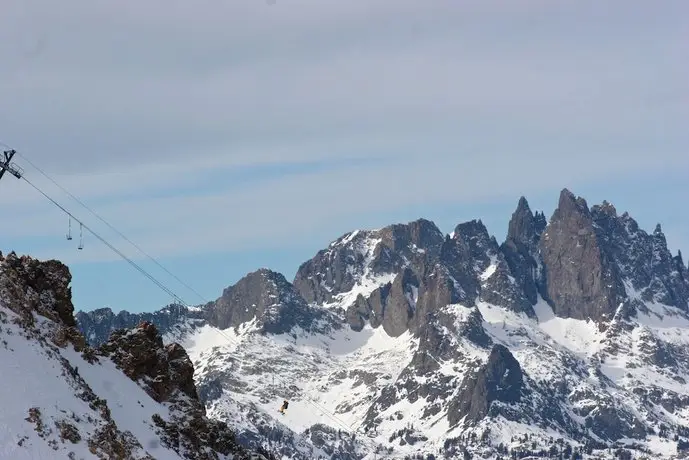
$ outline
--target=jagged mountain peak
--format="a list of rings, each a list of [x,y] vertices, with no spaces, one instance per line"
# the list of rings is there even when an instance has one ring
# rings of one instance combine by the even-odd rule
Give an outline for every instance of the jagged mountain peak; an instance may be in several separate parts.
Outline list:
[[[424,272],[429,260],[436,258],[445,239],[444,235],[433,222],[426,219],[418,219],[404,224],[394,224],[375,230],[358,230],[345,234],[330,244],[328,248],[320,251],[311,259],[301,264],[294,278],[294,286],[307,301],[322,304],[329,303],[343,309],[348,308],[355,300],[359,294],[366,296],[379,287],[393,281],[396,275],[406,267],[410,267],[417,273]]]
[[[507,240],[516,242],[521,244],[532,245],[539,237],[547,224],[547,220],[544,213],[541,211],[532,212],[532,211],[525,197],[522,196],[519,201],[515,210],[512,214],[508,225]]]
[[[452,234],[453,240],[462,239],[467,242],[474,240],[476,245],[488,246],[493,238],[489,233],[485,225],[481,219],[475,219],[460,223],[456,226]]]
[[[439,239],[444,238],[444,234],[440,230],[434,222],[424,218],[420,218],[406,223],[398,223],[387,226],[377,231],[382,235],[384,240],[390,241],[390,247],[394,250],[399,248],[394,245],[413,243],[419,247],[423,247],[436,245]],[[391,236],[386,238],[387,234]]]
[[[611,218],[617,218],[617,211],[614,205],[607,201],[608,200],[603,200],[602,204],[592,206],[591,210],[593,213],[595,208],[595,212],[604,214]],[[628,213],[627,216],[628,218]]]
[[[489,234],[487,228],[480,219],[475,219],[457,225],[453,233],[452,243],[456,254],[452,256],[453,261],[447,260],[451,267],[471,272],[476,276],[487,278],[491,275],[485,273],[488,268],[497,263],[499,246],[495,238]]]
[[[189,330],[193,330],[205,316],[205,310],[197,307],[188,307],[176,304],[170,304],[157,311],[134,313],[123,310],[115,314],[110,307],[101,308],[87,312],[81,311],[77,312],[75,316],[80,328],[92,346],[101,344],[115,331],[119,329],[130,329],[142,322],[150,322],[155,324],[159,330],[167,332],[177,329],[179,335]]]
[[[624,286],[602,245],[603,241],[597,232],[598,227],[594,225],[594,219],[584,199],[576,196],[570,191],[563,188],[558,204],[539,242],[539,249],[543,257],[545,285],[542,291],[558,316],[595,320],[610,319],[624,296]]]
[[[664,234],[660,223],[657,223],[654,230],[653,234],[656,236],[663,237],[664,239]]]
[[[519,199],[518,201],[517,208],[515,212],[518,213],[532,213],[530,206],[526,197],[522,195]]]
[[[573,219],[579,218],[582,224],[585,220],[590,219],[590,210],[586,200],[582,196],[577,196],[567,188],[565,188],[561,191],[558,203],[558,205],[553,214],[550,221],[556,220]]]
[[[500,249],[510,270],[511,274],[516,280],[528,301],[532,305],[536,303],[540,284],[542,284],[540,268],[538,243],[547,224],[545,216],[541,211],[533,214],[526,200],[523,196],[519,202],[509,221],[506,241],[500,245]]]
[[[107,318],[111,318],[115,316],[115,314],[112,308],[110,307],[102,307],[91,310],[90,311],[93,317],[106,319]],[[123,310],[119,311],[123,313]]]
[[[236,286],[257,284],[266,289],[271,290],[273,294],[288,295],[293,289],[291,284],[282,273],[263,267],[248,273],[239,280],[232,286],[226,288],[226,291],[230,291],[238,287]]]
[[[637,222],[626,212],[619,218],[609,202],[594,206],[588,211],[583,199],[576,198],[568,191],[560,203],[545,231],[540,246],[545,266],[543,288],[544,297],[548,299],[558,315],[600,321],[609,320],[622,303],[634,303],[634,298],[653,299],[686,310],[689,297],[689,289],[682,280],[681,271],[676,268],[660,226],[650,235],[638,226]]]
[[[512,215],[508,225],[507,242],[514,244],[524,245],[531,248],[536,242],[542,230],[536,217],[531,210],[525,197],[521,196],[516,209]]]

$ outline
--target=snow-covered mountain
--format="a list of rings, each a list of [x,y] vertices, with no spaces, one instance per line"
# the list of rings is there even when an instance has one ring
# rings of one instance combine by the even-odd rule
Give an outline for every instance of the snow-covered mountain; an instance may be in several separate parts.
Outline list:
[[[90,348],[76,326],[69,285],[71,278],[67,267],[56,261],[43,262],[11,253],[4,257],[0,254],[0,384],[0,458],[13,460],[45,458],[56,459],[196,459],[200,460],[269,458],[248,451],[237,442],[235,433],[220,421],[208,418],[193,379],[194,368],[185,350],[177,344],[164,344],[153,323],[143,323],[132,329],[117,331],[98,349]]]
[[[509,224],[507,240],[500,245],[479,220],[462,223],[446,236],[428,219],[347,233],[300,266],[292,283],[268,268],[255,271],[224,291],[217,301],[191,309],[172,305],[154,314],[114,314],[108,309],[77,313],[78,325],[92,344],[102,343],[115,327],[129,327],[146,317],[159,327],[167,343],[180,342],[197,368],[194,378],[208,415],[236,429],[239,442],[294,459],[453,458],[523,458],[530,455],[546,458],[677,458],[689,453],[689,271],[680,254],[670,255],[660,225],[649,235],[626,213],[619,215],[609,202],[589,207],[584,199],[564,189],[551,219],[532,211],[522,196]],[[284,398],[290,402],[285,416],[277,411]]]

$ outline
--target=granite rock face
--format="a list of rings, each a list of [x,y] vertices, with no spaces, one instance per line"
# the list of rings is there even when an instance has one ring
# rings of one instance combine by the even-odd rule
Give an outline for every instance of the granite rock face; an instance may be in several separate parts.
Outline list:
[[[290,283],[279,273],[266,269],[261,269],[247,275],[232,286],[225,289],[221,297],[207,309],[206,318],[209,324],[222,329],[230,327],[236,327],[255,320],[263,333],[280,334],[289,332],[293,327],[298,326],[306,330],[323,330],[331,325],[326,323],[329,317],[325,311],[314,308],[307,303]]]
[[[558,206],[545,229],[539,243],[539,247],[543,260],[545,281],[544,294],[557,316],[584,320],[590,318],[597,321],[611,318],[624,298],[625,290],[616,267],[599,235],[599,230],[585,200],[580,197],[576,197],[567,189],[561,192]]]
[[[539,248],[542,258],[544,282],[542,293],[558,316],[599,321],[610,320],[622,305],[633,303],[636,291],[644,301],[654,300],[687,311],[689,294],[683,262],[669,252],[665,238],[659,224],[651,235],[640,229],[637,223],[626,213],[619,217],[614,207],[608,202],[588,208],[586,201],[565,189],[561,193],[558,207],[547,225],[539,242]]]
[[[407,331],[414,316],[419,288],[419,281],[415,273],[409,268],[405,268],[392,281],[376,289],[367,297],[361,295],[357,296],[356,301],[346,310],[346,319],[352,329],[361,331],[367,322],[374,327],[382,326],[388,335],[396,338]]]

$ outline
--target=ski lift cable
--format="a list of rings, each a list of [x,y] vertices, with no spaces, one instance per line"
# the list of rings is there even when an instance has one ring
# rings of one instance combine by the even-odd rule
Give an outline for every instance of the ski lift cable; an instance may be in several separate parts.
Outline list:
[[[188,284],[171,272],[153,257],[146,253],[143,249],[128,238],[125,235],[87,205],[79,198],[70,192],[42,169],[19,151],[15,152],[38,172],[46,178],[71,198],[83,207],[121,237],[154,263],[192,292],[206,304],[211,302]],[[178,296],[173,293],[170,294],[174,301],[185,307],[189,308],[191,306],[185,302]],[[0,141],[0,145],[9,149],[12,147]],[[299,361],[306,363],[307,359],[300,358]],[[69,225],[71,230],[71,219]],[[75,218],[78,224],[80,221]],[[69,235],[67,239],[72,239]],[[67,213],[71,218],[71,214]]]
[[[169,275],[194,294],[206,304],[210,302],[205,297],[174,274],[154,258],[147,253],[138,245],[132,241],[117,229],[80,199],[65,188],[23,154],[20,152],[16,153],[37,171],[84,208],[136,249]]]
[[[189,305],[164,284],[153,276],[131,259],[124,254],[99,234],[85,224],[63,206],[41,189],[30,181],[25,176],[21,176],[23,180],[71,218],[81,225],[79,227],[85,229],[151,281],[167,294],[177,301],[179,304],[188,308]],[[126,240],[155,262],[158,262],[147,254],[108,223],[77,198],[61,186],[23,155],[19,153],[28,163],[66,193],[89,210],[93,214],[100,219]],[[360,428],[353,428],[352,425],[348,424],[324,407],[304,394],[303,390],[300,390],[304,399],[329,418],[352,433],[356,433]],[[213,329],[231,343],[233,343],[238,346],[239,344],[221,331]],[[277,380],[287,386],[285,381],[278,377]],[[162,265],[158,264],[162,268],[167,271]],[[180,280],[181,284],[188,285]],[[202,299],[207,303],[207,299]],[[170,273],[173,277],[178,278]]]
[[[21,178],[28,184],[74,220],[79,223],[81,227],[89,232],[138,271],[145,276],[170,296],[178,301],[182,304],[185,304],[182,299],[162,283],[133,261],[96,232],[85,224],[73,214],[37,186],[30,181],[24,176]]]
[[[73,194],[22,153],[18,151],[16,153],[38,172],[46,178],[71,198],[83,207],[136,249],[181,284],[195,294],[205,305],[211,302],[188,284],[172,273],[152,256],[151,256],[138,245],[137,245],[85,203],[78,197]],[[191,306],[172,293],[173,300],[185,307],[189,308]],[[302,358],[298,360],[305,363],[308,361]],[[0,145],[4,145],[7,148],[12,148],[1,142]],[[69,223],[71,229],[71,220]]]

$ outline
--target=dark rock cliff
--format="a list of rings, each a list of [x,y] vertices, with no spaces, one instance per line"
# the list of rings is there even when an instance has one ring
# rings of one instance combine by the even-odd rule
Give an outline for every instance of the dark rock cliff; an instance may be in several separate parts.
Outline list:
[[[217,459],[217,454],[236,455],[238,459],[249,459],[250,455],[239,444],[234,433],[225,423],[206,417],[206,409],[199,398],[193,377],[194,367],[184,348],[175,343],[165,345],[155,326],[151,323],[143,322],[135,328],[127,330],[119,330],[112,334],[108,342],[98,348],[97,355],[109,358],[131,379],[138,382],[156,402],[167,403],[171,406],[171,421],[165,421],[159,416],[152,421],[162,430],[163,443],[179,452],[194,452],[194,459]]]
[[[539,266],[538,243],[547,224],[544,214],[540,213],[533,214],[525,197],[521,197],[508,225],[508,232],[506,240],[500,248],[512,273],[521,287],[525,296],[532,305],[536,303],[539,290],[540,279]]]
[[[359,295],[356,300],[346,311],[346,320],[353,329],[359,331],[364,327],[367,320],[373,328],[381,326],[391,337],[396,337],[402,334],[409,328],[409,324],[414,316],[418,294],[419,280],[411,268],[405,268],[394,280],[374,290],[370,296],[366,297]]]
[[[651,236],[641,229],[628,213],[618,216],[615,208],[608,201],[589,209],[585,200],[564,189],[561,193],[559,203],[539,242],[539,248],[542,259],[544,282],[542,292],[558,316],[599,321],[610,320],[620,307],[633,301],[636,290],[644,301],[655,301],[687,310],[689,299],[689,289],[683,264],[673,257],[668,249],[665,237],[658,225]]]
[[[545,229],[539,243],[539,248],[543,259],[545,282],[544,294],[558,316],[585,320],[589,318],[598,321],[612,318],[617,308],[624,298],[625,291],[618,272],[602,242],[596,224],[584,198],[574,196],[568,189],[561,191],[558,206]]]
[[[480,368],[475,374],[467,376],[462,383],[458,395],[451,401],[448,411],[448,420],[452,426],[466,417],[467,422],[474,423],[487,416],[491,408],[491,404],[497,401],[506,404],[515,404],[522,400],[524,388],[523,375],[520,365],[507,348],[502,345],[494,345],[489,356],[487,363]]]

